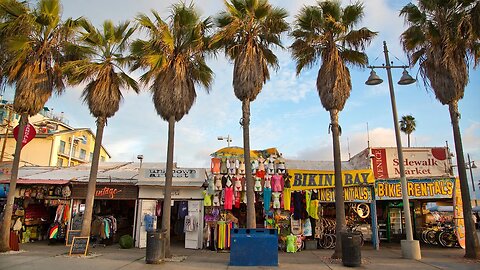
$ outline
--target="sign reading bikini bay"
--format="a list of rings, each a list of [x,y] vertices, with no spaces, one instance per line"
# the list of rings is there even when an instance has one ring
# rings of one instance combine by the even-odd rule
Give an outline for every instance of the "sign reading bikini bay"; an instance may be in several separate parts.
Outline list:
[[[335,177],[333,171],[321,171],[303,170],[289,169],[288,173],[290,177],[291,185],[291,190],[303,190],[316,189],[331,188],[335,186]],[[375,181],[372,170],[352,170],[350,171],[342,171],[342,179],[344,187],[353,186],[369,185],[373,185]]]
[[[445,198],[452,198],[455,178],[439,178],[435,179],[407,179],[407,188],[409,199],[425,199],[432,198],[436,199]],[[376,200],[398,200],[402,199],[402,194],[400,180],[396,179],[391,180],[377,180],[375,183],[375,196]]]

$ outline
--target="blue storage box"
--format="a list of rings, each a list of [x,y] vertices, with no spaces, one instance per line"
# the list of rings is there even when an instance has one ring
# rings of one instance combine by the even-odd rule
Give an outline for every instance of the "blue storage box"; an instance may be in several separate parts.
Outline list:
[[[276,229],[245,229],[235,228],[231,230],[230,266],[278,266],[278,235]]]

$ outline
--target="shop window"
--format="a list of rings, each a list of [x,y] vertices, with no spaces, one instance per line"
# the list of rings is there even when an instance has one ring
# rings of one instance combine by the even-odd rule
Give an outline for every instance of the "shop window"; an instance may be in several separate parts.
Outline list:
[[[85,160],[86,154],[86,150],[82,149],[80,149],[80,154],[79,158],[83,160]]]
[[[65,153],[65,150],[66,142],[62,140],[60,142],[59,152],[61,153]]]
[[[62,158],[58,158],[57,162],[57,166],[59,167],[63,167],[63,159]]]
[[[94,153],[90,152],[89,161],[91,162],[93,159],[93,154]]]

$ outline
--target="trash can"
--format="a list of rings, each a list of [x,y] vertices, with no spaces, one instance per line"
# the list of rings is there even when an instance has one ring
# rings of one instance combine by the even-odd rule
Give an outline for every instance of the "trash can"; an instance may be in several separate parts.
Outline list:
[[[278,266],[278,234],[276,229],[242,229],[236,228],[231,230],[231,239],[230,262],[230,266]]]
[[[342,256],[342,262],[344,266],[353,267],[357,267],[361,265],[361,232],[346,232],[341,234]]]
[[[165,236],[166,232],[164,231],[155,230],[153,231],[149,231],[147,232],[146,253],[146,263],[149,264],[158,264],[163,262],[165,258]]]

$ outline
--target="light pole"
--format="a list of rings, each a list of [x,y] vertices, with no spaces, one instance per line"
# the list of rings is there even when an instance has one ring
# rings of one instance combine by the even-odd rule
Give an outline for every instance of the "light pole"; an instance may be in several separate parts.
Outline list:
[[[217,139],[218,140],[227,140],[227,146],[230,147],[230,142],[231,144],[232,140],[230,136],[230,135],[225,136],[227,137],[222,136],[218,136]]]
[[[475,161],[471,161],[470,158],[469,154],[467,154],[468,161],[467,166],[470,172],[471,180],[473,190],[473,194],[475,205],[476,206],[478,206],[476,194],[475,184],[474,182],[473,173],[472,169],[478,168],[477,167],[474,162]]]
[[[75,135],[72,135],[71,140],[71,142],[69,154],[68,162],[67,166],[69,167],[71,164],[71,160],[73,153],[74,155],[73,150],[73,146],[76,140],[77,141],[82,141],[86,140],[82,137],[75,137]]]
[[[372,70],[368,79],[365,83],[368,85],[376,85],[381,83],[384,81],[378,77],[373,69],[376,68],[382,68],[387,70],[387,74],[389,86],[392,110],[395,133],[398,157],[399,161],[400,177],[402,192],[403,210],[404,210],[406,233],[406,240],[401,240],[402,255],[404,258],[417,260],[421,259],[420,245],[418,240],[413,240],[413,233],[412,228],[410,208],[407,187],[404,162],[401,139],[394,91],[391,70],[393,68],[403,68],[404,70],[403,74],[398,84],[403,85],[414,83],[416,80],[411,77],[406,70],[407,66],[394,66],[390,64],[386,42],[384,40],[383,45],[385,57],[385,65],[379,66],[369,66]]]

